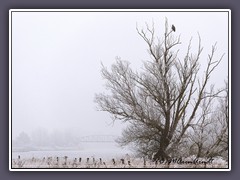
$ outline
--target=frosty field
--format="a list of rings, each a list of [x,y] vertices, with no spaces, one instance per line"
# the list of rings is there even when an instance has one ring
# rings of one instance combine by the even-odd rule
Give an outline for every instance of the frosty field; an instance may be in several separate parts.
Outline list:
[[[13,152],[12,157],[12,168],[47,168],[94,168],[92,169],[101,168],[228,168],[227,162],[220,157],[216,158],[212,158],[212,160],[206,159],[199,159],[198,158],[196,162],[196,157],[191,157],[179,159],[176,158],[171,160],[159,162],[153,162],[152,160],[141,158],[136,157],[132,154],[130,154],[127,150],[123,151],[120,151],[116,149],[98,149],[100,150],[76,151],[41,151],[19,152]]]

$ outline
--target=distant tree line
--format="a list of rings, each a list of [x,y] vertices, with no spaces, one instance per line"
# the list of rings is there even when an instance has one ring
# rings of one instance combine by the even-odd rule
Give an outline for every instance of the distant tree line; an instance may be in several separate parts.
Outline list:
[[[79,145],[79,137],[78,137],[70,132],[67,132],[55,131],[51,133],[47,133],[49,132],[45,129],[41,128],[42,129],[38,129],[32,133],[30,135],[24,132],[22,132],[14,139],[13,140],[13,147],[22,147],[26,146],[39,147],[52,147],[56,146],[61,147],[68,147],[75,146]]]

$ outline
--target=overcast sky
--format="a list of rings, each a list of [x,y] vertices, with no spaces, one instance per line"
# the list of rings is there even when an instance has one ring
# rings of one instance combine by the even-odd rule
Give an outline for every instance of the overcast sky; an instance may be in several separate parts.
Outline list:
[[[198,43],[198,31],[201,36],[204,48],[200,62],[204,65],[207,59],[207,55],[210,51],[211,46],[216,42],[218,43],[216,57],[220,57],[224,52],[225,55],[221,63],[212,76],[212,81],[217,87],[221,87],[228,74],[228,12],[13,12],[12,21],[12,128],[13,138],[23,131],[30,133],[38,128],[44,128],[51,132],[55,130],[77,132],[82,135],[101,134],[105,134],[120,135],[123,125],[117,122],[113,125],[109,114],[102,112],[96,111],[96,105],[94,102],[95,93],[104,92],[104,81],[100,75],[101,61],[104,65],[109,66],[115,62],[115,57],[118,56],[130,62],[133,68],[141,67],[143,61],[147,60],[151,60],[147,52],[147,45],[136,32],[136,23],[140,29],[145,26],[145,22],[150,24],[154,21],[156,28],[160,35],[164,30],[165,18],[168,18],[169,27],[173,23],[176,27],[176,35],[181,34],[181,43],[180,50],[186,51],[186,47],[191,37],[193,37],[193,42]]]

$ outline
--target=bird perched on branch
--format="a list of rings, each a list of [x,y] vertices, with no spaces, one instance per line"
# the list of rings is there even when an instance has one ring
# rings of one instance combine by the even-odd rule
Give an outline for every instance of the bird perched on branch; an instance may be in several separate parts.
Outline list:
[[[175,33],[176,29],[174,25],[173,26],[172,24],[172,29]]]

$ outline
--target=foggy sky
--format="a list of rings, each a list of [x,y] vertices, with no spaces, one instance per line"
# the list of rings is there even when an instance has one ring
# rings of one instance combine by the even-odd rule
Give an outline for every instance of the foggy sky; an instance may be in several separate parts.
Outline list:
[[[116,121],[113,126],[111,116],[107,113],[96,110],[97,104],[94,103],[94,94],[106,91],[104,87],[104,81],[101,76],[101,61],[104,65],[109,66],[115,62],[115,57],[118,56],[125,60],[128,60],[133,68],[140,68],[143,61],[152,60],[147,51],[147,45],[137,33],[136,28],[136,24],[140,29],[145,27],[145,21],[151,25],[153,21],[157,30],[161,36],[164,30],[165,18],[168,18],[169,28],[173,23],[176,27],[176,35],[181,34],[181,40],[182,44],[179,48],[185,52],[190,38],[193,37],[193,52],[197,52],[196,45],[198,41],[198,34],[199,32],[204,48],[200,61],[203,67],[207,59],[207,53],[210,53],[211,47],[217,41],[217,48],[216,57],[220,57],[224,52],[225,55],[221,63],[212,76],[211,82],[218,87],[222,87],[227,78],[228,70],[228,16],[227,12],[109,12],[13,12],[12,21],[12,132],[14,137],[23,131],[30,133],[38,128],[44,128],[51,132],[57,130],[75,132],[82,135],[103,134],[107,134],[120,135],[124,124]]]

